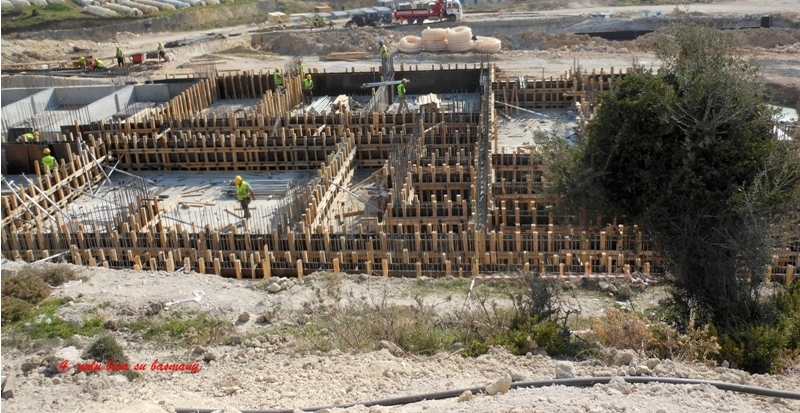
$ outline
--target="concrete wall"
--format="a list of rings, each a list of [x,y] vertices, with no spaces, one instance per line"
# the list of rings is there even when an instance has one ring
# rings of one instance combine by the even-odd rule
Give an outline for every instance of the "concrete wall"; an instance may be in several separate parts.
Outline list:
[[[159,84],[146,84],[144,85],[137,85],[133,87],[135,101],[140,102],[156,102],[160,103],[169,101],[173,95],[170,94],[170,89],[169,85]]]
[[[54,89],[49,88],[2,107],[2,118],[3,134],[5,135],[8,129],[15,127],[24,121],[32,118],[48,109],[57,105]]]
[[[16,102],[34,94],[41,92],[45,88],[4,88],[0,96],[1,106],[6,106],[12,103]]]
[[[119,89],[119,86],[74,86],[70,87],[56,88],[55,90],[58,105],[86,105],[101,99]]]
[[[134,101],[134,86],[127,86],[87,105],[88,113],[91,119],[86,119],[86,123],[99,120],[104,120],[109,118],[116,113],[121,111]]]

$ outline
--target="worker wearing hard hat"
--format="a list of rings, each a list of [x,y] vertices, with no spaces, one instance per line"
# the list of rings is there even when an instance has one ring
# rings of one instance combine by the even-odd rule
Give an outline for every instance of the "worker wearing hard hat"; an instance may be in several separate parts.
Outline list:
[[[49,172],[52,172],[55,168],[56,163],[56,159],[50,154],[51,152],[49,148],[44,148],[43,153],[42,164],[47,167]]]
[[[236,196],[238,201],[239,201],[244,212],[243,218],[247,219],[251,217],[249,210],[249,205],[251,200],[255,200],[255,195],[251,187],[247,182],[243,180],[241,176],[236,176],[234,180],[236,187]]]
[[[124,65],[124,54],[119,46],[116,46],[116,52],[117,66],[121,67],[122,66]]]
[[[105,64],[104,63],[101,59],[95,59],[93,67],[93,70],[105,70],[106,68]]]
[[[381,61],[382,63],[382,73],[386,76],[388,72],[388,66],[389,50],[383,39],[380,39],[379,41]]]
[[[307,74],[305,78],[302,82],[302,88],[304,104],[311,104],[313,100],[313,82],[311,74]]]
[[[297,67],[298,73],[299,76],[303,76],[304,72],[305,72],[304,68],[303,61],[302,59],[298,59]]]
[[[397,113],[403,113],[406,111],[410,111],[407,104],[406,99],[406,84],[409,83],[408,79],[403,78],[401,83],[397,85],[397,95],[399,99],[399,103]]]
[[[82,71],[86,71],[87,65],[87,61],[85,56],[80,56],[79,60],[78,61],[79,66]]]
[[[276,67],[273,76],[274,83],[275,85],[275,89],[276,93],[282,93],[283,91],[283,77],[278,67]]]
[[[37,131],[33,131],[35,132],[29,132],[21,135],[17,138],[17,142],[20,143],[31,143],[37,140],[39,136],[39,132]]]

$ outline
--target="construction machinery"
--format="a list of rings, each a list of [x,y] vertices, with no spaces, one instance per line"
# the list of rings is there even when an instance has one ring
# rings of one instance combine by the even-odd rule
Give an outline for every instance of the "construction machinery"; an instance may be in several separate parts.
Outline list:
[[[458,0],[438,0],[435,2],[428,2],[420,1],[408,3],[399,3],[393,17],[401,23],[406,22],[409,24],[421,24],[428,19],[436,19],[439,21],[460,21],[462,17],[463,12],[461,4]]]
[[[355,26],[359,27],[370,26],[379,26],[392,23],[392,12],[390,8],[386,7],[375,7],[373,8],[366,8],[354,10],[350,12],[351,16],[351,20],[346,23],[344,27],[350,27]]]

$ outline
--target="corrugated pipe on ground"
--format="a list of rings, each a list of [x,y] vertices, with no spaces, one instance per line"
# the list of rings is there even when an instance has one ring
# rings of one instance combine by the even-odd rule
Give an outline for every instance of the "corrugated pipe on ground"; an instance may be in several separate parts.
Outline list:
[[[710,385],[722,390],[771,397],[800,400],[800,392],[787,391],[725,382],[667,377],[626,376],[622,378],[628,383],[634,384],[639,383],[656,383],[702,385]],[[427,400],[438,400],[457,397],[466,391],[474,393],[485,392],[485,386],[406,396],[356,403],[299,409],[303,411],[312,412],[319,410],[339,408],[344,409],[360,405],[367,407],[376,406],[392,406],[409,404]],[[559,385],[577,387],[590,387],[596,384],[608,384],[613,376],[599,377],[561,379],[534,381],[525,381],[512,383],[511,388],[535,388]],[[175,408],[176,413],[211,413],[220,409],[198,408]],[[242,413],[292,413],[298,409],[270,409],[268,410],[241,410]]]

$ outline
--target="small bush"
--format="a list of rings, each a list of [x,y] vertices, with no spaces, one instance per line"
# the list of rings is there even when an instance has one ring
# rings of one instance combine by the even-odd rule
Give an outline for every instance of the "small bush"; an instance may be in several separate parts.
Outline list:
[[[606,317],[596,319],[592,326],[599,343],[605,346],[620,349],[645,350],[653,337],[643,318],[632,312],[627,313],[612,307],[606,310]]]
[[[233,331],[233,327],[230,322],[212,317],[205,313],[192,311],[182,312],[178,311],[170,314],[168,318],[156,320],[143,319],[128,323],[122,323],[122,327],[130,328],[133,332],[140,333],[145,340],[154,341],[160,343],[178,346],[187,345],[199,345],[220,344],[226,340]]]
[[[23,273],[15,276],[3,279],[2,284],[2,294],[3,298],[12,297],[19,299],[34,305],[39,303],[50,295],[51,291],[50,287],[38,276],[30,273]]]
[[[15,297],[8,296],[2,298],[2,325],[19,321],[25,318],[31,312],[33,305],[25,301]]]
[[[43,7],[43,10],[58,12],[70,11],[71,9],[70,7],[64,4],[48,3],[47,5]]]
[[[101,363],[106,363],[113,359],[115,362],[124,363],[128,362],[128,358],[124,353],[123,349],[111,335],[105,335],[96,339],[83,354],[81,358],[88,360],[95,360]]]
[[[746,330],[720,337],[721,349],[719,356],[722,359],[727,360],[734,366],[752,373],[770,373],[777,366],[786,344],[785,338],[777,328],[766,326],[748,326]]]
[[[719,354],[721,347],[718,342],[718,338],[713,334],[711,326],[707,325],[701,329],[694,329],[689,331],[685,334],[681,334],[673,327],[664,323],[659,323],[649,328],[653,338],[648,347],[647,353],[659,358],[670,358],[675,360],[688,361],[692,361],[696,360],[705,361],[713,359]]]
[[[78,278],[76,272],[71,266],[63,265],[59,265],[57,266],[48,266],[43,268],[38,271],[38,275],[44,282],[53,287],[59,286],[67,282]]]

